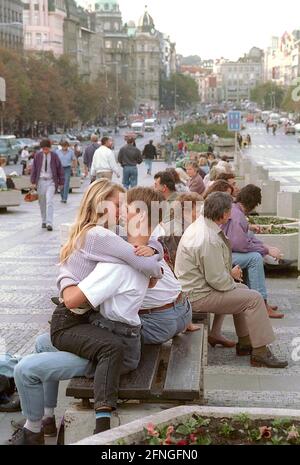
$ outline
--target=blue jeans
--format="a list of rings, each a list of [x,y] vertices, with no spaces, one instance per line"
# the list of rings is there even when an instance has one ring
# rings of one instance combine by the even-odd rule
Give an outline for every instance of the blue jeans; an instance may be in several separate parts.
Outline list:
[[[22,412],[25,417],[32,421],[37,421],[42,419],[44,415],[44,408],[55,408],[57,404],[59,381],[64,380],[68,380],[74,377],[84,376],[88,367],[89,361],[67,352],[59,352],[52,346],[49,333],[41,336],[37,339],[36,350],[45,353],[39,353],[26,356],[16,365],[14,372],[14,377],[18,392],[21,400]]]
[[[63,168],[64,172],[64,187],[62,191],[61,192],[61,198],[63,201],[67,201],[69,193],[70,184],[71,172],[71,167],[65,167]]]
[[[265,277],[264,264],[263,257],[257,251],[252,253],[232,253],[233,263],[234,267],[235,266],[239,265],[243,270],[247,270],[247,281],[246,283],[250,289],[258,291],[266,301],[267,299],[267,293],[265,281]]]
[[[192,320],[192,310],[190,302],[186,299],[185,303],[180,303],[176,304],[171,308],[167,310],[155,312],[155,313],[141,315],[142,329],[142,339],[144,344],[151,345],[162,344],[168,341],[178,334],[185,330],[186,328]]]
[[[152,168],[153,160],[151,159],[145,159],[145,164],[147,168],[147,174],[151,174],[150,175],[152,174]]]
[[[137,186],[138,175],[138,171],[136,166],[124,166],[123,169],[123,186],[128,190]]]

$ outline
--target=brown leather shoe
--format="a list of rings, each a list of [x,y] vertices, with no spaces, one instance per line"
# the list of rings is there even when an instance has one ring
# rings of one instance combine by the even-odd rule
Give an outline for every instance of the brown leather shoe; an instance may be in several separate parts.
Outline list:
[[[285,368],[289,365],[287,361],[281,361],[275,357],[271,350],[267,348],[267,350],[265,354],[261,355],[252,355],[251,358],[251,366],[254,367],[260,368],[261,367],[281,369]]]
[[[251,346],[240,346],[239,342],[236,346],[236,355],[240,357],[246,356],[250,356],[252,354],[252,350],[253,350]]]
[[[215,348],[217,345],[226,348],[233,348],[236,346],[236,342],[232,341],[222,337],[218,338],[216,338],[212,336],[208,336],[208,342],[211,346],[211,347]]]
[[[49,417],[42,420],[42,431],[44,432],[44,436],[47,437],[56,437],[57,435],[57,430],[55,417]]]
[[[38,433],[34,433],[24,428],[16,430],[13,434],[12,437],[8,442],[9,445],[43,445],[45,444],[43,432]]]
[[[281,313],[279,313],[275,311],[268,305],[266,305],[269,318],[272,319],[283,319],[285,315]]]

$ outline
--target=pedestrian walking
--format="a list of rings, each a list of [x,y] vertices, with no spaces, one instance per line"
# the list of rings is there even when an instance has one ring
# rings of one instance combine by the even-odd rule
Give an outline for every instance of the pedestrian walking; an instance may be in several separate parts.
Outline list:
[[[273,136],[276,136],[277,126],[275,123],[272,127],[272,130]]]
[[[170,165],[171,165],[173,160],[174,146],[170,138],[168,138],[166,143],[165,144],[165,159],[167,164]]]
[[[127,189],[129,189],[137,186],[138,182],[138,172],[137,165],[141,164],[143,160],[142,154],[140,150],[136,147],[134,147],[134,142],[135,142],[134,138],[129,137],[127,140],[127,145],[121,148],[118,157],[118,161],[121,165],[123,169],[123,186]]]
[[[119,168],[116,162],[115,154],[112,149],[113,145],[113,140],[109,137],[103,137],[101,141],[101,146],[95,151],[91,168],[92,181],[96,179],[105,178],[111,181],[114,172],[118,178],[120,177]]]
[[[21,153],[21,159],[22,171],[22,175],[25,175],[26,171],[27,165],[29,158],[30,155],[28,150],[28,146],[24,146],[24,147]]]
[[[87,146],[84,153],[83,160],[85,172],[85,176],[87,177],[91,170],[92,163],[93,161],[93,157],[96,151],[100,146],[99,142],[99,138],[97,134],[93,134],[91,137],[91,144]]]
[[[57,153],[51,150],[51,141],[47,139],[41,141],[40,146],[41,150],[34,156],[31,172],[31,178],[32,188],[37,189],[42,220],[42,228],[47,228],[48,231],[53,231],[54,201],[54,195],[60,186],[62,190],[64,186],[64,171]]]
[[[62,149],[56,152],[59,158],[63,168],[64,172],[64,186],[60,193],[61,193],[61,202],[65,204],[67,203],[69,192],[70,186],[70,182],[72,171],[76,172],[77,166],[77,160],[74,151],[70,146],[69,141],[63,141],[61,145],[62,145]]]
[[[148,175],[152,175],[152,168],[153,160],[156,159],[157,159],[157,152],[156,148],[153,144],[153,140],[151,140],[150,139],[149,144],[145,145],[143,152],[143,156],[145,160],[145,164],[147,168],[147,173]]]

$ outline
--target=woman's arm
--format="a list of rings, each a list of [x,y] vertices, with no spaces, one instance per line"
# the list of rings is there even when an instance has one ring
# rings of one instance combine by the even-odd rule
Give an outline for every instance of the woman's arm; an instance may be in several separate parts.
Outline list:
[[[149,277],[154,277],[160,279],[162,275],[161,267],[159,262],[163,254],[162,247],[158,245],[157,241],[151,241],[150,246],[155,243],[155,249],[160,251],[161,253],[153,255],[152,257],[141,257],[136,255],[134,247],[128,243],[123,239],[110,231],[108,231],[103,228],[95,228],[87,234],[84,246],[82,247],[81,252],[87,258],[94,261],[99,262],[126,264]]]

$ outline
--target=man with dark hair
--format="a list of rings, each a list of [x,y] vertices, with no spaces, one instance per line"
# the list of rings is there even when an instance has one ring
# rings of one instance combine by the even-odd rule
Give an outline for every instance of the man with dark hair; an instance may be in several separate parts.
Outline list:
[[[276,312],[277,307],[271,307],[267,302],[267,293],[265,281],[264,262],[264,257],[268,255],[276,259],[280,259],[281,253],[279,249],[265,245],[250,232],[249,223],[246,216],[254,210],[262,202],[261,189],[254,185],[248,185],[241,190],[237,197],[237,203],[233,205],[231,217],[227,224],[221,227],[230,241],[233,253],[233,263],[240,266],[242,270],[247,270],[247,283],[250,288],[259,292],[265,300],[265,304],[270,318],[282,319],[284,315]]]
[[[119,179],[120,175],[119,172],[119,168],[116,162],[115,155],[112,149],[113,144],[113,140],[109,137],[103,137],[101,141],[101,145],[94,153],[92,165],[91,169],[91,173],[92,179],[96,179],[105,178],[111,181],[114,173]]]
[[[137,186],[138,184],[138,172],[137,165],[140,165],[142,163],[143,159],[141,151],[135,146],[135,139],[130,137],[127,140],[127,145],[126,145],[120,149],[118,157],[118,161],[121,165],[123,169],[123,186],[128,190]]]
[[[156,148],[153,144],[153,140],[150,140],[148,144],[144,146],[143,154],[147,168],[147,173],[148,175],[152,175],[152,164],[154,159],[157,159],[157,152]]]
[[[239,340],[236,350],[238,356],[251,355],[251,365],[256,367],[285,368],[288,364],[277,359],[267,346],[273,342],[275,338],[265,307],[263,299],[258,292],[251,290],[241,284],[236,284],[235,280],[241,280],[241,271],[239,267],[232,269],[232,257],[230,243],[220,227],[226,224],[231,217],[232,200],[231,195],[224,193],[213,193],[205,200],[204,209],[204,214],[186,230],[179,245],[175,265],[175,273],[182,285],[183,289],[189,296],[194,312],[205,313],[209,312],[218,315],[233,315],[236,330]]]
[[[62,165],[58,156],[55,152],[51,151],[51,141],[47,139],[41,141],[40,146],[41,150],[37,152],[33,160],[31,175],[32,188],[37,189],[42,220],[42,228],[47,228],[48,231],[53,231],[53,221],[54,207],[53,203],[54,199],[54,195],[58,188],[63,189],[64,183],[64,173]]]
[[[175,201],[177,197],[177,193],[176,188],[174,177],[173,178],[172,174],[167,171],[163,171],[158,173],[154,176],[155,184],[154,186],[155,190],[161,192],[166,200],[169,202],[171,202]]]

